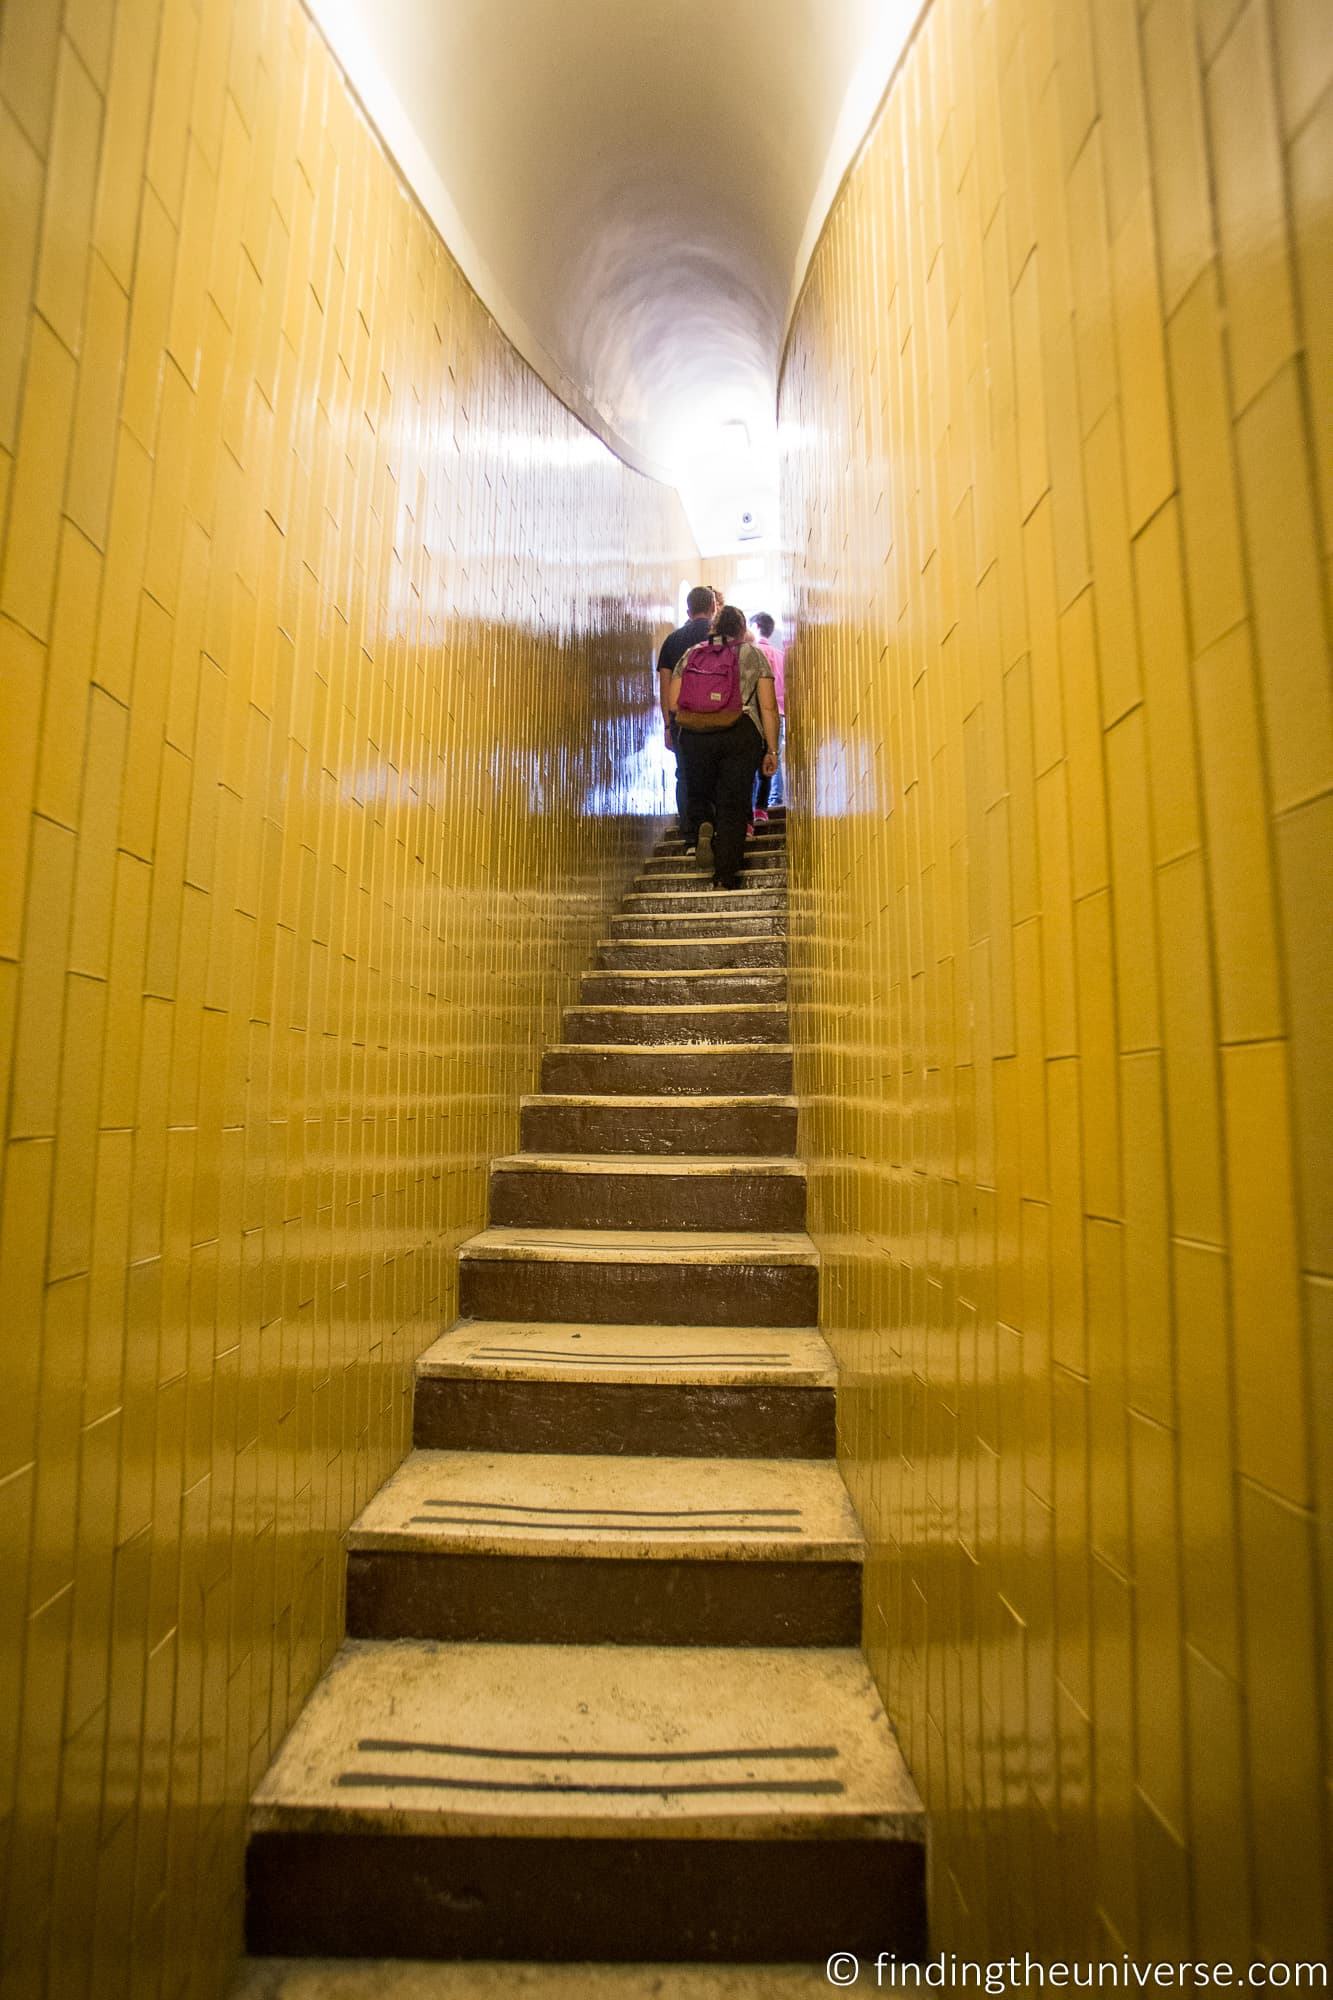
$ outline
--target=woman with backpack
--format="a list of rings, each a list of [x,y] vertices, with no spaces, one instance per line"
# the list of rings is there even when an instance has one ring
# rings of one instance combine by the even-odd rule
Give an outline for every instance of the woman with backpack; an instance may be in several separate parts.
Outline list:
[[[713,869],[712,888],[728,890],[738,888],[755,774],[760,768],[769,776],[776,769],[780,724],[772,665],[748,639],[745,612],[725,604],[716,614],[709,637],[684,656],[673,678],[668,698],[687,787],[685,850]]]

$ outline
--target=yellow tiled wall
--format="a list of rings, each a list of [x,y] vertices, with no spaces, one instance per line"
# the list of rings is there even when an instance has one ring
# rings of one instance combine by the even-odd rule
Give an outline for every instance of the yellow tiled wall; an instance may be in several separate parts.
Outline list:
[[[1233,1957],[1321,1955],[1328,1940],[1329,1520],[1333,1451],[1328,1019],[1331,730],[1325,596],[1333,507],[1333,315],[1328,266],[1333,152],[1333,15],[1315,0],[934,0],[831,218],[794,323],[781,390],[785,509],[798,633],[787,676],[794,792],[795,1032],[828,1330],[845,1370],[841,1447],[873,1545],[867,1645],[934,1820],[934,1922],[943,1945]]]
[[[454,1247],[483,1217],[486,1160],[516,1141],[516,1100],[641,837],[624,784],[652,712],[651,641],[672,618],[686,535],[675,498],[617,464],[517,361],[408,197],[296,0],[6,0],[0,19],[0,1040],[6,1074],[0,1302],[0,1989],[12,1997],[214,1994],[236,1944],[244,1800],[340,1635],[341,1530],[406,1449],[412,1360],[454,1310]]]

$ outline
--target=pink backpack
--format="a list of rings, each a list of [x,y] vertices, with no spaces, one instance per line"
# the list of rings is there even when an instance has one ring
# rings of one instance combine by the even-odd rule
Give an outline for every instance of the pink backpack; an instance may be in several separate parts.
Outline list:
[[[742,712],[740,669],[740,641],[719,644],[707,641],[692,648],[681,667],[681,683],[677,706],[677,718],[681,726],[690,729],[709,729],[729,726],[738,720]]]

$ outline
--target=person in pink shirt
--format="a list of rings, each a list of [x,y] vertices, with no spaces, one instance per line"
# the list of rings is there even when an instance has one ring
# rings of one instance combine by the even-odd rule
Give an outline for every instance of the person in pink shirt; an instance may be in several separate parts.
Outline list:
[[[785,714],[784,663],[784,649],[774,643],[775,621],[769,613],[762,612],[754,614],[751,623],[755,644],[773,668],[779,718]],[[768,808],[775,777],[779,794],[773,803],[781,803],[782,794],[781,764],[773,777],[761,774],[757,780],[752,825],[767,825],[769,818]]]

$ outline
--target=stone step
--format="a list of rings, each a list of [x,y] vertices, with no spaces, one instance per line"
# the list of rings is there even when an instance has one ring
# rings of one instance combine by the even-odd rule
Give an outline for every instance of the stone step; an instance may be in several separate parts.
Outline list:
[[[688,1299],[692,1322],[701,1325],[814,1326],[818,1321],[818,1254],[809,1236],[800,1232],[602,1231],[493,1227],[466,1240],[459,1252],[459,1308],[462,1318],[661,1324],[678,1323],[682,1300]]]
[[[773,1965],[558,1964],[514,1961],[434,1963],[418,1960],[245,1958],[240,1963],[226,2000],[663,2000],[668,1993],[671,2000],[829,2000],[830,1984],[823,1966]]]
[[[498,1226],[611,1229],[798,1230],[806,1226],[806,1175],[804,1166],[789,1158],[684,1156],[672,1158],[618,1154],[587,1155],[522,1153],[491,1161],[489,1222]]]
[[[648,1456],[413,1450],[348,1530],[346,1628],[350,1638],[558,1644],[823,1646],[856,1644],[860,1635],[862,1536],[834,1460]]]
[[[356,1643],[344,1646],[303,1710],[254,1797],[249,1824],[247,1946],[252,1954],[595,1961],[633,1952],[650,1960],[773,1960],[822,1966],[834,1951],[913,1958],[925,1950],[923,1811],[861,1655],[855,1648],[566,1647]]]
[[[643,864],[642,874],[655,878],[695,877],[703,875],[706,880],[711,878],[711,870],[701,870],[696,858],[682,854],[648,855]],[[748,845],[743,860],[750,883],[767,878],[770,884],[785,883],[787,876],[787,861],[785,850],[751,852]]]
[[[819,1333],[810,1329],[570,1324],[511,1321],[459,1323],[418,1359],[414,1398],[414,1441],[417,1447],[490,1452],[560,1451],[581,1454],[827,1458],[834,1452],[836,1367]]]
[[[718,971],[700,970],[667,970],[636,973],[604,970],[581,974],[580,991],[584,1005],[686,1005],[756,1002],[785,1003],[787,996],[786,970],[735,969]]]
[[[734,1042],[787,1043],[789,1029],[787,1006],[779,1003],[736,1004],[724,1003],[692,1006],[639,1004],[571,1008],[563,1014],[563,1031],[566,1043],[622,1043],[640,1045]]]
[[[785,832],[773,829],[771,825],[767,831],[757,830],[745,843],[746,854],[764,853],[786,852]],[[678,834],[669,834],[660,838],[651,851],[655,855],[682,854],[685,846],[683,837]]]
[[[711,896],[708,910],[675,913],[623,914],[611,918],[610,925],[615,942],[633,938],[663,938],[698,939],[732,937],[765,938],[785,938],[784,916],[776,910],[752,914],[734,914],[730,897],[719,911],[716,898]]]
[[[729,1094],[680,1097],[610,1093],[549,1093],[520,1099],[520,1143],[523,1151],[543,1153],[628,1153],[662,1155],[790,1155],[795,1151],[798,1111],[794,1097]]]
[[[718,937],[691,938],[678,936],[600,940],[597,946],[595,964],[600,969],[636,972],[647,970],[785,969],[787,964],[786,938],[745,938],[729,934]]]
[[[713,869],[699,865],[694,858],[648,865],[634,878],[628,893],[649,893],[662,890],[691,891],[710,895],[721,909],[727,907],[729,898],[749,890],[766,890],[779,893],[785,898],[788,890],[788,874],[785,866],[745,863],[741,869],[736,887],[730,890],[713,888]]]
[[[542,1091],[561,1093],[664,1095],[787,1093],[792,1089],[792,1051],[790,1045],[767,1043],[660,1044],[640,1046],[617,1043],[573,1043],[548,1048],[543,1058],[541,1077]]]
[[[627,917],[643,914],[659,915],[692,914],[730,918],[763,914],[784,917],[788,907],[785,883],[780,889],[743,887],[727,892],[714,892],[709,887],[705,886],[686,889],[635,889],[622,900],[621,913]]]
[[[742,868],[736,888],[720,888],[713,881],[713,869],[700,867],[694,862],[683,862],[679,868],[635,876],[620,902],[620,913],[630,917],[633,896],[655,896],[664,892],[681,896],[704,896],[706,909],[731,910],[737,897],[762,891],[777,897],[777,907],[787,909],[787,873],[779,874],[775,868]]]
[[[764,863],[785,861],[788,851],[785,835],[770,828],[765,834],[746,838],[743,844],[743,852],[748,859]],[[648,850],[644,858],[649,861],[662,860],[679,860],[685,855],[685,848],[679,837],[667,835],[663,837]]]

